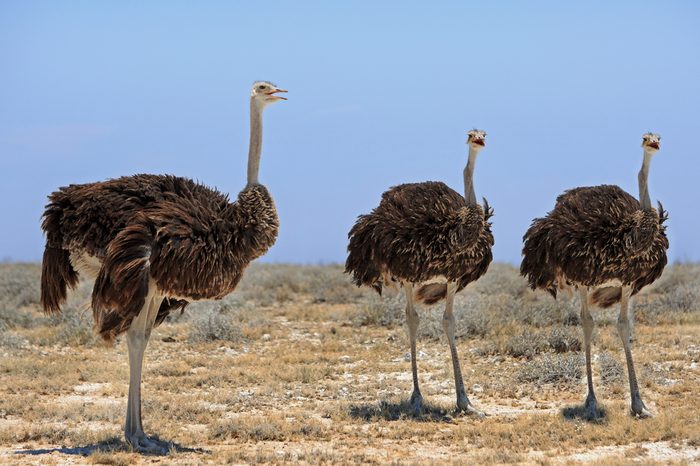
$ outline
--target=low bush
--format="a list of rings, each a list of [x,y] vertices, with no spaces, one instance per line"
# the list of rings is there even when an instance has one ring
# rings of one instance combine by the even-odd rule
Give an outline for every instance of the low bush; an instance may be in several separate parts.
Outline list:
[[[193,314],[190,325],[189,338],[190,342],[204,342],[221,340],[226,341],[238,341],[242,340],[242,333],[240,327],[231,314],[230,309],[225,306],[218,306],[220,307],[201,310]]]
[[[603,385],[609,385],[618,384],[624,382],[625,373],[623,367],[617,359],[607,352],[603,352],[598,357],[597,361],[600,374],[600,380]]]
[[[565,327],[556,327],[552,329],[547,337],[547,341],[550,348],[558,353],[562,353],[580,351],[582,347],[581,340],[579,336],[580,331]]]
[[[401,293],[393,293],[392,296],[381,297],[375,294],[368,296],[358,307],[358,312],[353,319],[354,324],[359,326],[372,325],[386,326],[391,327],[404,324],[406,320],[405,313],[405,300]]]
[[[582,373],[583,357],[578,354],[569,354],[561,355],[545,354],[525,363],[518,371],[516,378],[519,382],[525,382],[538,384],[557,383],[576,383],[581,379]]]
[[[28,344],[27,340],[14,332],[8,329],[4,323],[0,322],[0,347],[5,348],[17,349],[25,346]]]
[[[547,350],[548,346],[548,343],[544,335],[540,333],[534,333],[526,330],[524,333],[510,337],[505,344],[505,353],[517,358],[522,357],[529,358],[533,358],[534,356]]]

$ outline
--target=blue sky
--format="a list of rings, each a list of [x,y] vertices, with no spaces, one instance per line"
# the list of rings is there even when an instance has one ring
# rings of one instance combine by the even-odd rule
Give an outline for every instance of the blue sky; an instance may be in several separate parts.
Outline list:
[[[699,172],[700,93],[700,3],[688,1],[498,2],[267,2],[103,1],[38,2],[0,0],[0,156],[3,178],[0,188],[0,259],[39,260],[44,246],[38,222],[48,193],[60,186],[143,172],[175,174],[194,178],[235,196],[244,185],[248,138],[248,97],[253,80],[268,79],[289,90],[289,101],[267,108],[260,179],[274,195],[282,224],[278,241],[264,260],[284,262],[339,262],[345,259],[346,234],[357,216],[374,208],[386,187],[405,182],[440,180],[462,192],[462,172],[466,159],[465,132],[475,126],[488,132],[487,145],[476,166],[475,189],[494,206],[495,259],[518,263],[522,236],[533,217],[545,215],[564,188],[613,182],[637,196],[636,175],[642,160],[641,134],[651,129],[662,134],[662,149],[651,164],[650,185],[652,200],[660,199],[670,213],[669,230],[672,260],[700,260]]]

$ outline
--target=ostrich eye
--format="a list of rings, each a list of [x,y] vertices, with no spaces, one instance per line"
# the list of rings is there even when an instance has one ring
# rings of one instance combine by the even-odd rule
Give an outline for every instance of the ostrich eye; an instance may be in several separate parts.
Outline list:
[[[259,86],[259,90],[264,90],[266,87],[267,86],[261,85]]]

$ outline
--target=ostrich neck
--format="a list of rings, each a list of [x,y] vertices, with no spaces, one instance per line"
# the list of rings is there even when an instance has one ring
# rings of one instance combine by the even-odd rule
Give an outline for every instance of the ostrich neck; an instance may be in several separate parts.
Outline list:
[[[648,175],[650,163],[652,155],[651,153],[645,151],[644,154],[643,164],[640,170],[638,175],[639,189],[639,199],[641,206],[643,210],[651,210],[651,201],[648,188]]]
[[[250,138],[248,162],[247,181],[247,185],[249,186],[258,184],[258,176],[262,145],[262,114],[263,108],[259,105],[251,98],[250,109]]]
[[[478,152],[479,151],[475,150],[470,146],[469,151],[469,155],[468,162],[464,170],[464,195],[466,203],[470,206],[474,206],[477,204],[476,200],[476,196],[474,191],[473,180],[473,174],[477,156]]]

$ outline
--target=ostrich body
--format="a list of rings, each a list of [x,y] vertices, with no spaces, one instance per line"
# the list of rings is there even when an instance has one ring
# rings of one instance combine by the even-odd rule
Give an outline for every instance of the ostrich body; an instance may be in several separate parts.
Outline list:
[[[620,301],[620,311],[617,326],[625,352],[631,395],[631,413],[644,417],[650,415],[641,399],[635,373],[630,346],[631,328],[628,307],[630,297],[660,276],[667,262],[666,251],[669,245],[663,224],[668,217],[659,202],[658,211],[652,207],[647,184],[649,167],[653,155],[658,151],[660,138],[654,134],[648,133],[643,136],[642,144],[644,155],[643,164],[639,174],[639,201],[617,186],[580,187],[567,191],[558,197],[555,207],[546,217],[535,219],[524,236],[523,259],[520,270],[533,289],[545,289],[555,297],[558,290],[572,285],[577,287],[581,298],[581,317],[584,333],[588,387],[588,393],[585,406],[589,418],[597,418],[597,401],[593,390],[590,348],[593,320],[588,308],[589,302],[606,308]]]
[[[360,216],[349,234],[348,256],[345,269],[358,286],[370,286],[381,294],[383,287],[398,283],[403,287],[406,297],[406,310],[410,340],[413,383],[411,403],[417,413],[421,412],[422,398],[418,383],[416,353],[416,334],[419,320],[414,301],[432,304],[446,298],[443,326],[450,346],[455,380],[458,408],[466,412],[480,414],[471,404],[465,392],[455,341],[455,325],[453,306],[455,293],[485,273],[492,259],[491,247],[494,243],[489,221],[492,212],[485,200],[483,208],[476,201],[473,186],[473,173],[478,152],[484,147],[485,132],[473,130],[468,135],[469,157],[464,173],[465,193],[464,197],[439,181],[399,185],[383,193],[380,204],[369,214]]]
[[[95,279],[92,300],[95,328],[104,339],[110,341],[126,331],[129,356],[130,380],[125,430],[126,440],[138,451],[165,453],[170,444],[146,436],[142,428],[140,387],[143,356],[152,328],[162,322],[173,309],[182,308],[190,301],[220,299],[235,289],[248,263],[263,254],[274,244],[278,231],[278,220],[274,203],[266,188],[257,181],[262,139],[262,112],[266,105],[284,98],[274,94],[285,91],[267,82],[255,82],[251,95],[251,134],[248,164],[248,183],[232,204],[226,195],[185,178],[166,175],[134,175],[106,181],[65,187],[51,194],[43,218],[42,227],[46,235],[41,282],[41,302],[46,313],[58,313],[67,295],[67,289],[76,286],[80,274]]]

